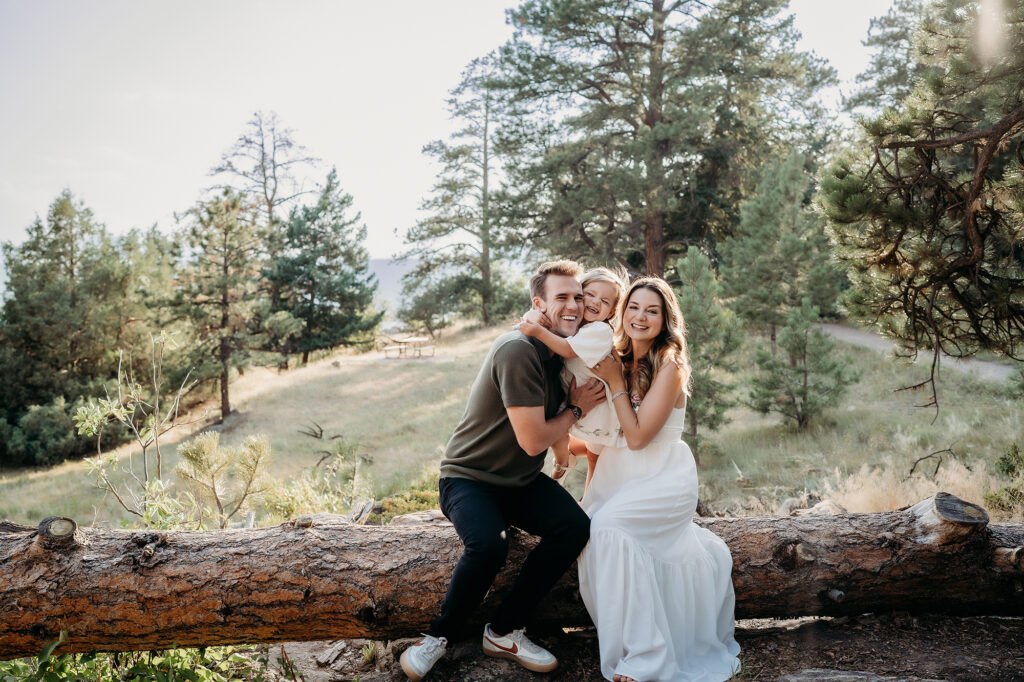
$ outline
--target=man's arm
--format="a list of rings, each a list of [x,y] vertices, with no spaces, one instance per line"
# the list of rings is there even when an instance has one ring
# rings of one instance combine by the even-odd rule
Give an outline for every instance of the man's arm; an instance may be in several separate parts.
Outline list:
[[[520,331],[526,335],[534,337],[541,341],[549,350],[565,359],[577,357],[576,353],[572,347],[566,339],[555,334],[548,328],[550,324],[544,313],[537,309],[533,309],[524,315],[519,325]]]
[[[543,455],[551,445],[566,434],[576,419],[570,410],[566,409],[550,420],[545,420],[544,406],[531,406],[527,407],[511,407],[505,408],[519,445],[529,456]],[[593,378],[581,387],[577,387],[573,378],[569,392],[568,403],[579,407],[585,415],[596,405],[605,400],[604,384],[599,380]]]

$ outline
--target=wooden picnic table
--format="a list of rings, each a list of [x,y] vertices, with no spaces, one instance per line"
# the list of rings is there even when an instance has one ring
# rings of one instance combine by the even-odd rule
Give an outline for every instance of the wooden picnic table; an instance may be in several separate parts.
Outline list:
[[[385,357],[392,357],[389,353],[395,353],[394,357],[398,358],[423,357],[426,351],[430,351],[430,355],[434,355],[435,345],[428,343],[432,340],[428,337],[408,337],[401,339],[395,339],[393,344],[384,347]]]

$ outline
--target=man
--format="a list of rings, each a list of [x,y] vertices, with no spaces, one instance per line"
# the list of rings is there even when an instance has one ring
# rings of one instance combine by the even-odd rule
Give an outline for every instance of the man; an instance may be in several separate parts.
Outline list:
[[[565,435],[572,424],[605,398],[603,384],[595,379],[581,387],[571,384],[567,401],[559,376],[563,361],[538,341],[515,330],[495,340],[472,387],[467,408],[446,449],[439,480],[440,506],[464,542],[464,552],[457,564],[440,614],[422,641],[406,650],[400,659],[405,674],[415,682],[421,681],[445,651],[448,638],[457,635],[486,593],[504,563],[508,547],[506,528],[512,524],[542,539],[529,555],[511,590],[483,634],[483,651],[490,656],[511,658],[530,670],[547,673],[558,665],[554,656],[525,637],[524,625],[533,608],[575,560],[589,539],[589,519],[565,488],[541,472],[548,447]],[[553,332],[566,338],[575,334],[583,316],[579,265],[569,260],[542,264],[530,282],[533,306],[547,313]]]

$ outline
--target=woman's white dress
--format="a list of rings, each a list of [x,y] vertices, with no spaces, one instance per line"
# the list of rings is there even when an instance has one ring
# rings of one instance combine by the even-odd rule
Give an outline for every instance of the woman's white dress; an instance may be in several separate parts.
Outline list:
[[[739,670],[739,647],[734,638],[734,593],[731,579],[732,559],[728,548],[720,538],[692,522],[698,495],[696,466],[690,449],[681,439],[685,410],[676,407],[654,441],[641,451],[631,451],[623,445],[606,447],[601,454],[592,482],[580,504],[592,518],[590,542],[579,557],[580,592],[598,631],[602,674],[609,680],[617,673],[645,682],[664,681],[723,681]]]

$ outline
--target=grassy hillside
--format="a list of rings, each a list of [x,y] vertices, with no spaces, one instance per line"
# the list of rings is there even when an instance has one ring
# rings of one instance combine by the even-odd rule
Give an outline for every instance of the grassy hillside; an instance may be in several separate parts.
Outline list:
[[[994,474],[993,464],[1012,442],[1024,446],[1024,424],[1020,419],[1021,404],[1006,388],[951,369],[944,370],[940,387],[941,411],[933,423],[934,412],[913,407],[922,397],[892,390],[919,380],[924,368],[912,368],[872,350],[841,346],[863,375],[840,406],[803,433],[743,408],[732,410],[732,423],[699,443],[702,498],[714,510],[742,514],[772,512],[783,498],[811,492],[834,499],[851,511],[875,511],[909,504],[942,489],[981,504],[984,493],[1006,484]],[[233,403],[238,411],[220,428],[224,444],[237,445],[249,434],[267,433],[273,447],[272,477],[283,483],[315,465],[327,443],[299,433],[305,425],[320,424],[326,437],[340,435],[368,457],[367,470],[378,498],[404,488],[411,481],[436,468],[441,451],[464,408],[468,390],[491,340],[506,328],[463,330],[442,339],[435,358],[387,360],[380,353],[335,356],[282,374],[263,369],[250,370],[233,385]],[[48,515],[68,515],[84,523],[116,523],[127,515],[89,481],[84,462],[69,462],[49,470],[0,472],[0,517],[31,525]],[[937,475],[933,475],[938,456],[924,461],[912,477],[908,472],[916,459],[948,447]],[[746,367],[752,367],[754,339],[745,347]],[[576,472],[569,485],[579,493],[583,474]],[[165,467],[173,467],[177,455],[171,454]]]
[[[275,480],[284,481],[313,466],[323,456],[318,451],[331,446],[326,439],[339,434],[373,459],[369,468],[378,496],[393,492],[439,460],[441,450],[462,413],[469,388],[491,339],[504,329],[468,330],[442,339],[434,358],[387,360],[378,351],[362,355],[337,355],[282,374],[259,367],[248,371],[232,385],[232,403],[237,412],[216,429],[221,431],[221,443],[238,446],[250,434],[266,434],[271,441],[273,456],[270,472]],[[129,516],[92,484],[84,462],[66,462],[48,470],[0,471],[0,517],[33,525],[48,515],[66,515],[85,523],[115,523]],[[299,432],[314,422],[323,428],[326,440],[316,440]],[[173,468],[177,460],[173,446],[165,449],[165,471]],[[121,449],[122,460],[128,457],[128,449]]]

